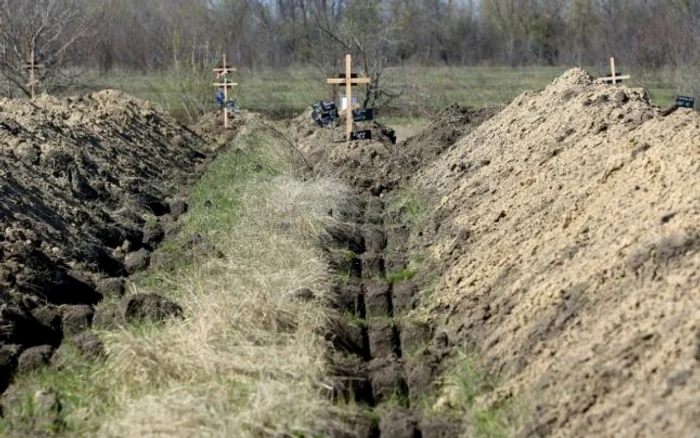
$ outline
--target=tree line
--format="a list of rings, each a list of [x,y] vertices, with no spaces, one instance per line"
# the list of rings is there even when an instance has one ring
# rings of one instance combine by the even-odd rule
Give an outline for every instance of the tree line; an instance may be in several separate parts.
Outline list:
[[[389,65],[473,65],[477,64],[522,65],[596,65],[612,54],[625,63],[649,69],[700,64],[700,0],[0,0],[0,65],[3,74],[19,86],[26,82],[25,65],[33,49],[44,68],[44,80],[56,78],[66,65],[96,68],[104,72],[119,68],[147,70],[171,68],[180,64],[208,66],[224,52],[237,64],[252,68],[276,68],[294,65],[328,65],[337,61],[342,52],[349,51],[361,55],[366,68]]]

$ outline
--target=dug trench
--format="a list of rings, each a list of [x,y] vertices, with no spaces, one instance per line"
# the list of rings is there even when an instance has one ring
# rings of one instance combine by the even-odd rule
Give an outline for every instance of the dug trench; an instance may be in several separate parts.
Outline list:
[[[391,281],[386,272],[402,272],[408,269],[408,257],[404,254],[406,226],[389,230],[384,226],[385,205],[379,197],[370,195],[361,201],[357,212],[347,215],[347,227],[339,227],[329,230],[330,240],[326,242],[327,254],[332,269],[340,274],[340,280],[333,286],[331,297],[340,317],[333,321],[329,337],[335,349],[330,359],[332,374],[337,378],[333,396],[344,403],[358,403],[365,406],[367,415],[355,418],[348,437],[423,437],[456,436],[460,423],[430,418],[422,418],[419,406],[423,396],[431,392],[431,385],[440,371],[440,364],[450,354],[449,342],[444,333],[436,334],[428,323],[406,316],[418,306],[419,282],[413,279]]]
[[[420,135],[395,145],[390,130],[377,124],[370,126],[377,141],[367,145],[339,143],[317,147],[335,133],[334,129],[305,131],[300,142],[316,173],[338,175],[355,190],[356,197],[343,212],[333,212],[344,225],[328,228],[328,238],[322,242],[330,267],[337,279],[331,291],[331,298],[338,315],[332,322],[328,337],[334,348],[329,359],[335,383],[331,394],[340,404],[359,406],[361,414],[352,417],[349,430],[337,435],[360,438],[381,437],[422,437],[426,438],[458,436],[464,430],[460,418],[428,414],[425,405],[434,393],[452,351],[447,334],[437,330],[428,317],[420,312],[422,294],[434,277],[431,267],[415,261],[420,251],[411,238],[417,200],[402,201],[413,172],[451,148],[455,141],[495,113],[496,109],[474,110],[453,106],[440,113]],[[294,125],[304,127],[304,122],[298,119]]]

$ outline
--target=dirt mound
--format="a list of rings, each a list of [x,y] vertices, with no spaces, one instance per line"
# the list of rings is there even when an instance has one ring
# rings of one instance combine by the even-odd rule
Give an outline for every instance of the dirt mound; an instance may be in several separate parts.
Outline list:
[[[194,126],[193,129],[197,134],[206,139],[209,143],[217,145],[224,145],[238,135],[246,132],[247,127],[261,122],[265,119],[260,114],[246,111],[237,111],[229,116],[229,129],[225,129],[224,125],[223,114],[219,111],[214,111],[203,115]]]
[[[482,123],[496,114],[503,108],[499,107],[474,109],[461,106],[455,104],[445,109],[435,116],[421,132],[403,142],[399,146],[403,160],[402,164],[410,166],[411,173],[419,167],[424,166],[431,162],[465,135]]]
[[[155,105],[138,100],[120,92],[108,90],[81,97],[62,99],[42,97],[34,101],[0,99],[0,288],[5,309],[0,320],[0,339],[5,342],[36,345],[55,344],[55,339],[35,339],[42,331],[22,333],[21,327],[43,325],[30,314],[45,304],[95,304],[110,290],[108,278],[126,275],[125,263],[137,253],[145,256],[144,265],[148,264],[147,255],[158,243],[182,208],[180,197],[197,176],[200,167],[207,159],[202,139],[178,123]]]
[[[321,128],[314,125],[311,120],[310,111],[295,119],[292,126],[295,141],[314,166],[316,172],[339,176],[360,190],[370,190],[372,194],[377,195],[393,190],[403,184],[419,167],[427,165],[452,146],[457,140],[496,113],[498,109],[471,109],[455,105],[446,109],[432,119],[428,127],[417,135],[397,144],[393,130],[376,122],[356,124],[356,129],[369,129],[372,133],[372,140],[352,142],[348,144],[342,141],[344,134],[344,125],[338,124],[330,128]]]
[[[700,116],[683,109],[665,117],[651,105],[644,90],[598,84],[588,73],[576,68],[565,73],[543,91],[525,93],[418,174],[415,181],[439,200],[422,232],[432,240],[431,250],[445,270],[435,292],[438,302],[434,314],[448,327],[451,336],[479,349],[505,382],[490,402],[502,401],[517,395],[529,420],[520,432],[528,436],[693,436],[699,429],[697,397],[700,392],[700,315],[698,308],[700,276]]]

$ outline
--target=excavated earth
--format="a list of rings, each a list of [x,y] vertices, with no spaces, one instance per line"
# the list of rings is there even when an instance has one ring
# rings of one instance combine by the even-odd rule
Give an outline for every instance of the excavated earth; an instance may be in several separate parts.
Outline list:
[[[327,244],[330,264],[348,276],[334,290],[338,308],[345,314],[334,335],[338,353],[335,358],[339,380],[346,379],[344,394],[362,400],[380,414],[377,423],[364,422],[354,436],[453,436],[470,432],[470,423],[421,417],[421,395],[438,390],[437,410],[459,405],[457,390],[438,379],[455,347],[479,352],[489,372],[499,376],[499,387],[476,400],[482,406],[511,406],[506,414],[516,436],[540,437],[641,436],[695,437],[700,429],[700,219],[700,116],[691,110],[654,108],[644,90],[599,84],[584,70],[571,69],[542,91],[528,92],[500,111],[471,112],[451,107],[418,136],[395,146],[390,132],[378,125],[371,126],[375,141],[342,143],[340,130],[314,128],[306,117],[295,121],[295,139],[317,173],[341,176],[358,191],[357,206],[346,213],[348,228],[330,233],[336,238]],[[428,200],[424,219],[413,223],[385,203],[404,187],[411,187]],[[411,256],[425,251],[429,255],[429,272],[439,277],[430,297],[418,293],[426,285],[425,268],[406,281],[392,282],[387,277],[409,265]],[[429,317],[413,319],[414,309]]]
[[[689,109],[658,110],[643,90],[599,84],[585,71],[573,68],[542,91],[525,93],[494,117],[460,140],[454,147],[417,173],[412,182],[437,200],[424,227],[412,236],[430,241],[430,251],[442,275],[435,291],[432,313],[435,325],[445,329],[450,339],[481,351],[490,369],[501,375],[502,386],[484,402],[495,404],[510,399],[520,406],[519,435],[565,437],[615,436],[696,437],[700,428],[700,131],[700,117]],[[453,396],[447,387],[440,403],[449,405]]]
[[[475,110],[454,106],[440,113],[421,134],[395,145],[393,131],[374,122],[363,127],[372,131],[373,141],[347,143],[336,140],[343,136],[343,127],[321,128],[312,125],[310,114],[303,114],[291,124],[292,140],[304,155],[316,175],[332,175],[343,180],[356,190],[356,198],[344,211],[333,212],[345,225],[328,229],[330,238],[323,242],[331,268],[341,277],[330,293],[339,316],[332,323],[329,337],[335,348],[329,359],[336,383],[333,395],[344,402],[356,402],[373,410],[374,416],[361,416],[353,421],[351,430],[334,435],[363,438],[376,437],[456,437],[462,428],[460,422],[453,419],[424,416],[421,403],[425,396],[435,392],[437,379],[451,350],[448,337],[424,319],[416,316],[416,310],[420,305],[420,289],[427,281],[428,272],[420,271],[405,278],[392,278],[393,274],[407,271],[411,262],[408,239],[412,230],[411,220],[403,210],[394,211],[386,204],[392,195],[403,189],[414,172],[450,149],[457,140],[496,113],[496,109]]]
[[[306,113],[277,131],[304,156],[314,175],[336,175],[356,190],[356,196],[343,211],[333,211],[345,224],[331,228],[322,244],[331,268],[340,274],[331,294],[337,315],[331,322],[329,361],[334,379],[331,397],[365,406],[373,415],[359,415],[339,437],[449,437],[471,432],[468,417],[427,415],[426,400],[436,400],[433,412],[458,404],[456,390],[440,378],[456,348],[479,352],[488,370],[500,376],[498,388],[476,400],[479,405],[510,406],[514,435],[531,437],[646,436],[694,437],[700,429],[700,307],[700,116],[688,110],[658,110],[642,90],[596,83],[588,73],[574,68],[541,91],[525,93],[505,108],[474,110],[452,106],[437,116],[422,133],[396,145],[392,130],[370,123],[374,141],[344,143],[342,127],[318,128]],[[94,321],[94,304],[106,297],[122,297],[125,276],[148,267],[154,249],[186,209],[185,196],[211,155],[205,144],[224,145],[231,136],[205,117],[196,135],[153,106],[111,90],[80,98],[0,101],[0,235],[0,291],[0,382],[4,389],[14,371],[47,361],[66,336],[87,354],[99,354],[98,341],[81,331]],[[140,317],[181,314],[178,306],[153,295],[123,300],[122,311]],[[423,201],[421,219],[416,221],[410,205],[395,202],[415,190]]]
[[[4,390],[16,369],[27,370],[49,361],[61,341],[69,336],[88,354],[99,352],[99,340],[79,333],[92,324],[96,303],[107,297],[118,298],[124,295],[124,277],[149,266],[151,253],[186,209],[186,190],[197,179],[211,155],[201,137],[178,123],[158,107],[116,91],[107,90],[82,97],[59,99],[45,96],[34,100],[0,100],[0,331],[0,390]],[[142,305],[172,306],[157,297],[133,297],[124,303],[126,313],[140,314]]]

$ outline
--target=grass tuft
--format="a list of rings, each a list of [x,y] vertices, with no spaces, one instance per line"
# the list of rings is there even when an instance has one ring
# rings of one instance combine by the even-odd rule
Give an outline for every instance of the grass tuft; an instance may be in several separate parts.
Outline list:
[[[443,376],[444,386],[443,396],[447,403],[438,403],[438,411],[450,415],[455,415],[464,418],[467,426],[466,436],[473,438],[507,438],[515,435],[514,424],[517,412],[515,403],[510,399],[497,401],[490,403],[485,400],[499,385],[498,377],[486,369],[478,355],[459,351],[452,360],[452,364]]]
[[[406,281],[412,279],[415,275],[417,271],[414,268],[408,267],[402,270],[387,273],[386,278],[390,284],[394,284],[402,281]]]

